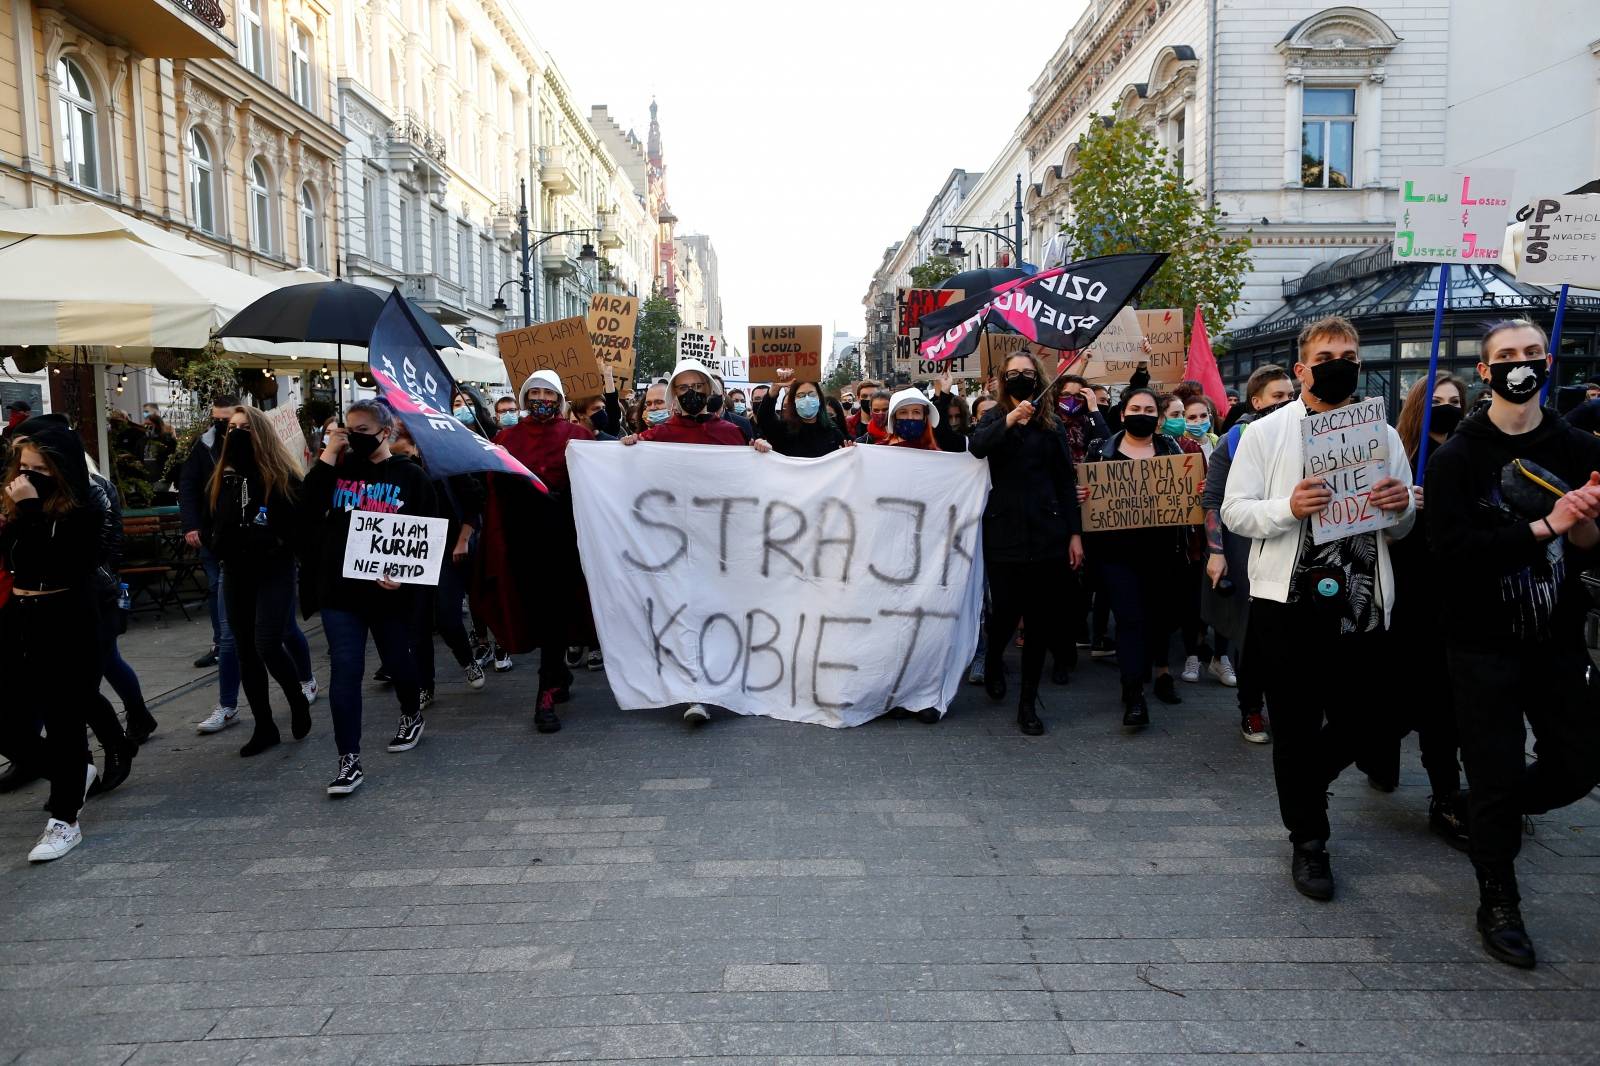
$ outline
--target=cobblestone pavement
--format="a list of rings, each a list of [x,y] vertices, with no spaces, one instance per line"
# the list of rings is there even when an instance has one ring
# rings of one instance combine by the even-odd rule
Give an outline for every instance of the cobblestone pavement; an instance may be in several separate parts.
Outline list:
[[[558,735],[530,729],[530,661],[476,693],[445,685],[416,751],[384,753],[395,710],[387,694],[369,690],[365,787],[345,801],[323,794],[335,761],[324,701],[312,737],[244,762],[235,754],[249,726],[206,738],[192,732],[213,694],[202,687],[156,709],[162,725],[122,788],[85,809],[85,844],[61,862],[31,869],[23,857],[42,826],[43,786],[0,798],[0,1063],[498,1063],[564,1061],[856,1066],[1178,1060],[1207,1054],[1275,1062],[1595,1062],[1600,1036],[1600,809],[1594,799],[1538,820],[1520,868],[1541,968],[1528,974],[1487,960],[1475,940],[1470,866],[1425,830],[1426,781],[1410,749],[1401,790],[1382,796],[1352,771],[1334,786],[1336,902],[1315,904],[1293,892],[1265,749],[1241,741],[1228,689],[1188,685],[1181,708],[1153,707],[1156,726],[1140,737],[1121,736],[1113,670],[1086,662],[1068,688],[1047,687],[1046,738],[1019,736],[1011,715],[969,688],[942,724],[887,719],[848,732],[724,715],[695,732],[667,712],[620,713],[599,674],[581,676]]]

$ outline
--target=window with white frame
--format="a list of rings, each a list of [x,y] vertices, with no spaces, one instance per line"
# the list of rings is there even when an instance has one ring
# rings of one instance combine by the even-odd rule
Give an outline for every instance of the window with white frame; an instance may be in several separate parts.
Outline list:
[[[471,228],[464,224],[457,227],[457,235],[458,278],[464,293],[471,291],[473,280],[473,264]]]
[[[364,175],[362,182],[362,207],[361,232],[365,234],[365,255],[370,259],[376,260],[379,243],[378,235],[379,231],[377,181],[371,173]]]
[[[409,273],[414,272],[414,261],[412,239],[412,231],[415,224],[415,208],[410,197],[402,194],[398,200],[399,247],[398,264],[402,272]]]
[[[191,127],[188,138],[187,178],[190,219],[193,225],[206,233],[216,233],[215,200],[214,182],[215,174],[211,150],[208,143],[197,127]]]
[[[290,55],[290,84],[291,96],[297,104],[309,111],[314,111],[313,44],[311,33],[299,22],[292,24]]]
[[[480,252],[479,257],[482,285],[481,302],[485,305],[490,304],[494,297],[495,282],[494,275],[494,248],[492,239],[489,235],[485,234],[480,237]]]
[[[323,256],[322,226],[315,195],[309,183],[301,186],[299,205],[301,255],[302,265],[314,269],[323,269]]]
[[[1355,151],[1356,88],[1350,87],[1305,86],[1302,90],[1301,183],[1306,188],[1333,189],[1353,188],[1354,184],[1353,164]]]
[[[1169,119],[1169,149],[1172,167],[1181,178],[1184,174],[1186,155],[1187,135],[1186,122],[1187,114],[1186,109],[1181,108]]]
[[[252,161],[247,175],[247,196],[250,226],[250,236],[252,247],[261,253],[274,254],[272,215],[272,193],[266,168],[258,157]]]
[[[263,0],[240,0],[240,24],[238,54],[240,63],[261,78],[266,78],[266,55],[265,26],[262,9]]]
[[[63,57],[57,61],[56,71],[59,88],[57,119],[60,161],[69,181],[89,189],[100,188],[97,107],[91,86],[81,67],[72,59]]]
[[[442,278],[455,278],[451,268],[449,250],[448,217],[445,211],[436,208],[432,214],[432,225],[433,273]]]

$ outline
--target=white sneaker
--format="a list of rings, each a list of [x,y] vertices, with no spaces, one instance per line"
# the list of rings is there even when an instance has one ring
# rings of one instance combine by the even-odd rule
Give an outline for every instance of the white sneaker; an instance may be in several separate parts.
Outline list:
[[[1236,673],[1227,656],[1218,656],[1210,665],[1207,672],[1221,684],[1228,687],[1237,687],[1238,681]]]
[[[240,719],[237,708],[218,705],[207,718],[196,724],[197,732],[203,734],[211,734],[219,732],[238,723]]]
[[[44,832],[28,856],[29,861],[37,863],[52,861],[64,856],[79,844],[82,839],[81,829],[77,823],[69,824],[51,817],[47,822]]]
[[[515,665],[510,654],[497,646],[493,653],[493,668],[495,672],[509,672]]]
[[[318,683],[314,675],[311,679],[301,684],[301,689],[309,704],[314,704],[317,700],[319,693]]]
[[[485,685],[485,675],[483,667],[475,661],[471,661],[464,669],[466,683],[469,689],[476,691],[483,689]]]
[[[698,725],[709,721],[710,715],[706,707],[700,703],[693,703],[684,711],[683,720],[688,723]]]
[[[82,802],[86,803],[90,790],[98,776],[98,770],[93,762],[86,763],[84,793]]]
[[[1197,656],[1187,656],[1180,676],[1182,681],[1189,683],[1198,683],[1200,676],[1200,662]]]

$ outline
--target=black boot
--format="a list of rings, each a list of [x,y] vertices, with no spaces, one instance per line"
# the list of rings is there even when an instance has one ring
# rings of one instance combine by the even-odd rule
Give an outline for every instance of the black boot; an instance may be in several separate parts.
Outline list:
[[[1156,676],[1153,685],[1153,692],[1157,699],[1167,704],[1179,704],[1183,702],[1182,698],[1177,693],[1173,676],[1169,673]]]
[[[143,705],[128,709],[125,732],[127,739],[136,746],[142,745],[156,730],[158,723]]]
[[[1142,684],[1124,682],[1122,692],[1125,709],[1123,724],[1125,732],[1138,732],[1146,728],[1150,723],[1149,710],[1144,696]]]
[[[986,656],[984,688],[992,702],[999,702],[1004,699],[1007,691],[1007,686],[1003,659],[998,655],[992,652]]]
[[[308,735],[312,727],[309,699],[302,692],[297,689],[285,693],[290,705],[291,721],[291,734],[295,740],[302,740]]]
[[[1477,925],[1485,950],[1497,960],[1519,968],[1532,969],[1536,964],[1535,950],[1525,930],[1519,907],[1520,901],[1513,864],[1508,862],[1490,867],[1477,867],[1477,874],[1480,890],[1480,903],[1477,913]]]
[[[128,740],[120,750],[107,749],[104,754],[104,769],[90,787],[87,794],[92,796],[111,791],[126,780],[131,771],[131,763],[138,750],[138,745]]]
[[[1044,725],[1037,713],[1037,696],[1035,692],[1030,692],[1025,690],[1022,694],[1019,704],[1017,721],[1019,730],[1025,735],[1032,736],[1042,735],[1045,731]]]
[[[240,750],[240,757],[251,757],[266,751],[280,743],[281,739],[279,731],[274,722],[269,718],[256,720],[252,736]]]
[[[1322,901],[1332,900],[1335,890],[1335,884],[1331,870],[1331,863],[1323,841],[1311,841],[1294,845],[1291,870],[1295,888],[1302,894],[1310,898]]]
[[[1430,830],[1441,837],[1457,850],[1466,851],[1470,837],[1469,830],[1469,793],[1464,789],[1443,797],[1430,796],[1428,817]]]

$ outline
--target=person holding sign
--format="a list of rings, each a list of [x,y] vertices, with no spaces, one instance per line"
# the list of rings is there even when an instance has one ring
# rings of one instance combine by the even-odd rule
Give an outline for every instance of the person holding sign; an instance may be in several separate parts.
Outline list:
[[[815,382],[805,381],[793,383],[793,369],[781,368],[775,371],[779,381],[788,387],[781,412],[777,408],[776,397],[770,394],[756,414],[758,425],[767,448],[757,447],[761,451],[771,450],[792,458],[818,458],[855,443],[846,439],[842,431],[823,406],[820,388]]]
[[[1002,655],[1024,615],[1028,619],[1029,637],[1024,646],[1017,721],[1020,732],[1031,737],[1044,734],[1045,727],[1037,712],[1038,690],[1047,650],[1057,645],[1064,604],[1072,602],[1068,570],[1081,568],[1084,553],[1073,465],[1067,439],[1051,405],[1034,406],[1046,374],[1034,355],[1023,350],[1007,359],[1003,372],[1004,394],[998,405],[986,412],[972,435],[971,454],[990,463],[991,490],[983,518],[983,547],[991,604],[986,640],[985,689],[996,703],[1007,695]]]
[[[252,735],[240,751],[242,758],[259,754],[280,743],[280,733],[273,719],[267,682],[269,673],[283,690],[290,709],[292,736],[302,740],[311,729],[310,704],[283,638],[293,621],[296,562],[291,546],[295,540],[295,510],[301,489],[300,458],[288,452],[260,410],[241,405],[230,416],[221,454],[209,480],[202,528],[207,546],[221,564],[223,605],[233,637],[243,688],[255,722]]]
[[[1179,587],[1187,560],[1188,527],[1167,525],[1136,529],[1126,527],[1086,535],[1085,552],[1104,587],[1115,622],[1115,647],[1121,679],[1124,730],[1131,733],[1144,730],[1151,723],[1143,686],[1153,678],[1153,693],[1165,704],[1181,703],[1168,660],[1171,636],[1178,623],[1178,608],[1171,591]],[[1131,387],[1122,397],[1121,430],[1090,445],[1086,463],[1147,459],[1184,454],[1177,441],[1160,431],[1160,399],[1148,386]],[[1087,497],[1087,488],[1078,488],[1080,503]]]
[[[366,650],[369,633],[392,680],[401,715],[388,751],[408,751],[420,741],[424,726],[414,665],[409,655],[416,597],[426,590],[383,577],[367,580],[343,577],[347,545],[356,516],[374,513],[433,517],[438,511],[427,473],[419,466],[393,454],[389,446],[397,424],[392,409],[376,399],[355,404],[346,410],[345,425],[329,427],[323,450],[307,475],[302,489],[300,520],[305,541],[313,546],[301,572],[314,594],[301,596],[304,612],[320,609],[329,648],[332,672],[329,695],[339,762],[337,774],[326,790],[331,796],[350,795],[364,782],[361,763],[362,693]]]
[[[550,734],[562,728],[554,706],[569,699],[573,676],[565,658],[574,612],[587,611],[587,595],[583,586],[566,453],[569,442],[594,440],[591,428],[566,418],[567,400],[560,376],[553,370],[538,370],[528,376],[518,392],[527,415],[514,426],[503,430],[494,439],[543,482],[549,493],[541,495],[506,486],[507,500],[491,492],[491,503],[510,507],[527,500],[526,521],[490,522],[504,531],[524,531],[528,541],[513,545],[509,536],[498,537],[486,566],[505,584],[495,591],[503,613],[517,623],[514,627],[503,624],[495,633],[501,644],[516,652],[540,649],[539,686],[534,715],[535,730]]]
[[[1381,474],[1363,487],[1363,503],[1387,522],[1387,527],[1317,544],[1315,534],[1318,517],[1335,499],[1327,476],[1306,476],[1305,419],[1350,407],[1360,378],[1359,335],[1349,320],[1331,315],[1307,325],[1299,335],[1299,358],[1292,370],[1303,388],[1301,398],[1256,421],[1240,439],[1229,473],[1220,517],[1231,531],[1254,540],[1248,566],[1251,596],[1248,648],[1260,667],[1265,696],[1272,713],[1274,772],[1281,816],[1293,846],[1291,872],[1296,889],[1312,899],[1331,900],[1335,889],[1328,852],[1327,787],[1366,750],[1392,712],[1385,686],[1366,683],[1357,694],[1335,683],[1340,678],[1370,676],[1374,665],[1389,662],[1387,631],[1395,596],[1388,544],[1409,532],[1414,518],[1410,466],[1396,431],[1383,421],[1362,426],[1371,440],[1368,454],[1382,453]]]
[[[1537,956],[1522,922],[1515,869],[1523,815],[1544,813],[1576,802],[1600,782],[1600,720],[1583,631],[1587,601],[1578,576],[1600,549],[1600,439],[1568,426],[1559,415],[1537,403],[1551,363],[1542,329],[1525,319],[1493,325],[1482,342],[1478,371],[1494,394],[1486,412],[1468,417],[1428,464],[1426,486],[1430,540],[1440,564],[1435,589],[1446,624],[1445,643],[1470,794],[1470,853],[1479,885],[1478,928],[1488,954],[1514,966],[1532,968]],[[1534,729],[1536,760],[1530,767],[1525,760],[1524,714]]]

